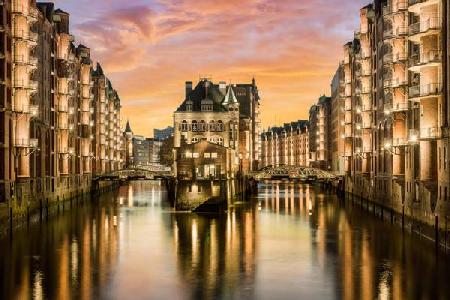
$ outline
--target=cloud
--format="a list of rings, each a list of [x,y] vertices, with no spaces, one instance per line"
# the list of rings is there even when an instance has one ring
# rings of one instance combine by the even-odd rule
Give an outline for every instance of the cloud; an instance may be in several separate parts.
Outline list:
[[[360,7],[367,4],[367,0],[230,0],[224,1],[202,0],[98,0],[94,1],[80,0],[60,0],[56,3],[71,13],[71,23],[77,38],[91,48],[94,58],[100,62],[120,93],[123,104],[123,115],[130,118],[134,130],[142,134],[151,135],[152,128],[166,126],[172,122],[172,113],[183,99],[184,81],[197,79],[201,75],[211,75],[215,81],[224,80],[235,82],[248,81],[255,75],[262,95],[263,111],[263,124],[266,128],[274,122],[285,122],[295,119],[307,117],[309,106],[322,94],[329,94],[330,82],[342,54],[342,45],[353,38],[353,31],[357,25]]]

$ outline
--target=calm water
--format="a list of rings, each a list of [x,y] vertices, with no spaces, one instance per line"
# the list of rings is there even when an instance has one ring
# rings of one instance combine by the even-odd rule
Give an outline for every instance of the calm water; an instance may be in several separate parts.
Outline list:
[[[121,188],[116,194],[106,194],[93,205],[81,205],[48,221],[17,232],[11,243],[8,238],[0,241],[0,299],[218,299],[449,299],[450,268],[445,255],[436,256],[433,244],[407,235],[403,236],[401,230],[367,215],[357,207],[341,201],[313,186],[270,182],[260,185],[259,193],[251,204],[236,204],[226,215],[210,216],[173,212],[167,201],[167,195],[158,182],[141,181]]]

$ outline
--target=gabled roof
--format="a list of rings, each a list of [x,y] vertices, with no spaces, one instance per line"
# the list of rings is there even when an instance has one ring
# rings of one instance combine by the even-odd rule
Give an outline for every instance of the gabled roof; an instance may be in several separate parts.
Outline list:
[[[236,97],[232,86],[230,84],[229,86],[227,92],[223,101],[223,105],[236,104],[238,103],[238,101]]]

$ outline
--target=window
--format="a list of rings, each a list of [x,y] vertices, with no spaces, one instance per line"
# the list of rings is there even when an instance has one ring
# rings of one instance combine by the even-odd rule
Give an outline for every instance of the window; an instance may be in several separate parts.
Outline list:
[[[186,152],[185,155],[186,158],[192,158],[193,156],[191,152]]]
[[[193,132],[197,132],[198,130],[198,126],[197,121],[192,121],[192,130]]]
[[[209,126],[209,130],[210,132],[214,132],[216,128],[215,127],[215,122],[214,121],[210,121]]]
[[[198,137],[193,137],[192,139],[192,143],[197,143],[199,141]]]
[[[199,127],[199,131],[202,132],[207,131],[207,127],[204,120],[201,120],[198,127]]]
[[[192,153],[192,157],[195,158],[199,158],[199,153]]]
[[[222,121],[220,119],[217,124],[217,131],[221,132],[222,131],[224,130],[224,126]]]
[[[204,153],[204,158],[211,158],[211,153]]]
[[[211,158],[217,158],[218,157],[217,153],[211,153]]]
[[[213,111],[213,101],[209,99],[205,99],[201,101],[201,110],[204,111],[208,112]]]
[[[188,125],[186,120],[183,120],[181,126],[181,131],[186,132],[188,131]]]
[[[192,111],[193,109],[193,102],[189,100],[187,101],[186,102],[186,111]]]

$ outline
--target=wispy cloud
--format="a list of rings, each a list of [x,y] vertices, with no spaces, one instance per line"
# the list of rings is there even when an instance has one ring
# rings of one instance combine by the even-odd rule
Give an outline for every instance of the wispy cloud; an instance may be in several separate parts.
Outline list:
[[[133,129],[140,133],[149,135],[153,127],[165,126],[172,122],[172,113],[183,98],[183,81],[196,79],[201,75],[210,75],[216,80],[249,81],[255,75],[262,94],[264,126],[270,125],[276,120],[280,122],[307,117],[309,106],[322,94],[329,94],[329,84],[342,52],[342,45],[352,38],[359,14],[359,8],[366,4],[368,0],[232,0],[224,1],[202,0],[98,0],[94,1],[80,0],[60,0],[55,2],[61,7],[71,13],[72,29],[80,41],[91,47],[94,58],[100,61],[120,93],[123,104],[123,114],[133,122]]]

